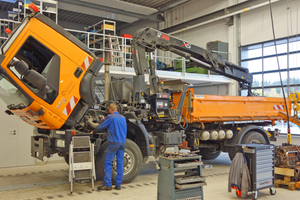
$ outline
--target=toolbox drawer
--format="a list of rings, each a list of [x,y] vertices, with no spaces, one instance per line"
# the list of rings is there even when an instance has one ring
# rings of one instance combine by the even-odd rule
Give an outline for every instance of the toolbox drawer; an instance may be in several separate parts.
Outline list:
[[[270,178],[268,179],[263,180],[259,181],[259,179],[256,183],[256,188],[257,190],[261,188],[272,187],[274,186],[273,180],[275,179],[271,178]]]
[[[263,172],[257,172],[256,177],[257,180],[259,180],[267,178],[272,178],[273,176],[273,171],[265,171]]]

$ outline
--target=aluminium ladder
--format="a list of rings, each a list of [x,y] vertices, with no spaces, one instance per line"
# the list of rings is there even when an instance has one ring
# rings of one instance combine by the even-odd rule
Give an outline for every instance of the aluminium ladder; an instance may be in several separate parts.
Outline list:
[[[73,182],[76,181],[87,180],[91,180],[92,184],[92,189],[94,192],[94,180],[96,180],[95,170],[94,155],[94,144],[90,142],[90,137],[88,136],[74,136],[70,144],[69,149],[69,182],[71,182],[71,195],[73,191]]]
[[[110,54],[111,65],[114,66],[122,66],[123,56],[120,46],[118,38],[116,37],[109,36],[108,38],[109,42]]]

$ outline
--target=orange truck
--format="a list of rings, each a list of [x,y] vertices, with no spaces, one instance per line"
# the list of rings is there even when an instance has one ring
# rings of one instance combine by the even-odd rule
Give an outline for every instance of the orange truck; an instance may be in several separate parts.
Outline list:
[[[119,112],[127,118],[127,136],[124,163],[124,182],[130,182],[138,175],[142,162],[147,162],[150,156],[156,156],[168,152],[178,153],[178,149],[199,150],[204,159],[214,159],[222,152],[229,152],[230,157],[234,157],[236,144],[253,142],[258,143],[270,143],[270,136],[274,137],[274,132],[267,132],[261,126],[272,125],[277,120],[284,119],[278,115],[279,110],[285,112],[286,108],[283,98],[272,98],[251,96],[252,75],[246,69],[225,61],[217,54],[213,53],[210,49],[206,50],[156,30],[147,28],[137,31],[132,41],[132,51],[136,76],[133,77],[133,86],[124,80],[111,82],[110,100],[118,104]],[[94,106],[94,80],[103,64],[89,49],[74,36],[40,13],[34,6],[30,5],[33,11],[31,15],[27,17],[10,33],[5,43],[1,46],[0,61],[0,97],[7,105],[6,114],[15,115],[34,127],[34,134],[31,139],[31,155],[36,158],[41,159],[57,154],[64,157],[68,163],[70,141],[75,136],[89,136],[95,148],[95,167],[98,175],[103,177],[103,166],[104,152],[107,146],[105,131],[93,135],[89,134],[98,124],[101,120],[101,116],[108,114],[107,108],[108,102],[99,102],[97,110]],[[197,66],[207,68],[220,74],[238,81],[241,88],[248,89],[249,97],[221,96],[194,94],[193,90],[186,84],[179,81],[160,82],[155,73],[155,65],[152,58],[149,67],[146,61],[145,52],[152,52],[155,48],[176,53],[189,59]],[[291,111],[291,101],[287,100],[287,111]],[[112,172],[115,178],[116,170],[114,165]]]

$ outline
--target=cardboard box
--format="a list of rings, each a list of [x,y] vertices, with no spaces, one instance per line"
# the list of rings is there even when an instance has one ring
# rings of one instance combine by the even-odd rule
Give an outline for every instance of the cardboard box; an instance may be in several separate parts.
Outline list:
[[[128,34],[122,34],[121,36],[125,38],[132,38],[132,35]]]
[[[114,30],[114,25],[106,24],[105,25],[105,29]],[[101,29],[103,29],[103,23],[101,26]]]

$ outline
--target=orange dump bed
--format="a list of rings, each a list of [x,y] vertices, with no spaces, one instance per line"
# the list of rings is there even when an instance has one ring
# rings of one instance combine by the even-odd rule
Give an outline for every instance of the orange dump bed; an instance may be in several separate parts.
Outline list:
[[[274,120],[280,120],[284,118],[278,115],[279,111],[286,112],[285,106],[283,98],[262,97],[254,96],[250,97],[232,96],[204,95],[194,94],[193,89],[189,89],[186,95],[183,107],[182,113],[190,123],[197,122],[201,122],[230,121]],[[174,93],[173,98],[176,106],[180,97],[180,93]],[[291,103],[287,98],[288,109],[290,114],[291,107]],[[193,109],[188,109],[191,107]],[[191,93],[189,96],[189,92]]]

